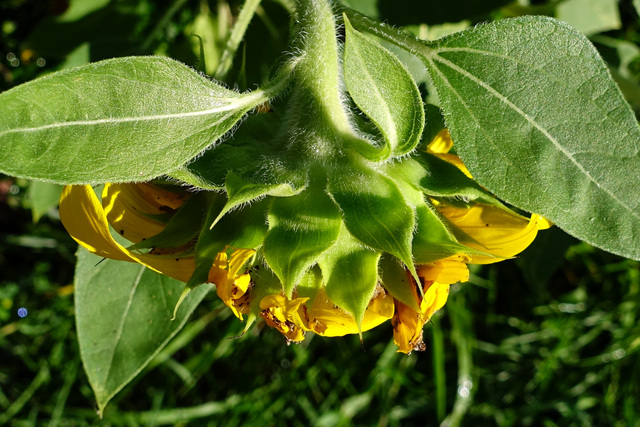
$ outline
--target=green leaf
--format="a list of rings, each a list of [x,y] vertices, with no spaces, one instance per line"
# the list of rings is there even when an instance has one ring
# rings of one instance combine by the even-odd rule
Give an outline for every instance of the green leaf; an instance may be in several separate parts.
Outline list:
[[[392,177],[409,205],[415,212],[416,227],[414,231],[411,249],[415,264],[424,264],[456,254],[471,252],[470,248],[462,245],[456,240],[442,220],[433,210],[430,203],[425,201],[425,194],[434,195],[424,185],[426,179],[436,176],[438,180],[443,180],[445,188],[458,178],[461,182],[458,193],[450,191],[446,192],[448,196],[462,196],[463,192],[465,196],[472,195],[476,199],[485,197],[502,206],[497,200],[486,196],[484,192],[474,187],[470,187],[472,191],[468,189],[469,182],[474,183],[454,166],[447,164],[456,171],[450,169],[434,171],[423,167],[421,163],[410,157],[401,161],[386,165],[386,172]],[[413,156],[419,158],[423,156],[432,157],[441,162],[445,162],[427,153],[416,152]],[[458,173],[463,177],[458,177]]]
[[[353,316],[359,328],[368,305],[374,293],[378,280],[378,261],[382,253],[365,248],[342,226],[340,235],[336,244],[320,258],[319,263],[324,279],[327,294],[333,303]]]
[[[504,205],[491,195],[472,179],[470,178],[454,165],[436,156],[426,152],[419,152],[414,157],[421,167],[415,167],[410,170],[415,178],[419,179],[418,183],[420,187],[427,195],[439,197],[452,197],[475,201],[498,206],[504,209]]]
[[[183,283],[159,274],[137,264],[101,258],[79,249],[75,280],[76,323],[81,356],[87,376],[95,395],[99,411],[103,411],[108,401],[138,374],[184,325],[195,308],[211,289],[210,285],[200,287],[190,294],[179,309],[175,320],[171,321],[173,309],[183,287]]]
[[[412,242],[412,251],[414,258],[416,264],[426,264],[453,255],[462,253],[469,254],[478,252],[459,243],[443,223],[439,216],[430,208],[426,204],[416,209],[417,229]]]
[[[336,243],[342,222],[339,209],[322,188],[315,186],[296,196],[283,198],[278,198],[274,200],[268,215],[269,231],[264,241],[264,255],[270,268],[274,271],[281,281],[287,296],[291,297],[293,290],[306,270],[316,263],[319,256],[330,247]]]
[[[62,186],[56,184],[37,181],[32,181],[29,185],[27,196],[28,201],[29,201],[34,222],[36,222],[48,211],[52,208],[58,206],[62,190]]]
[[[346,37],[344,60],[344,77],[349,93],[356,104],[376,125],[382,134],[393,156],[400,156],[412,151],[420,140],[424,124],[424,112],[422,100],[416,84],[403,64],[391,53],[374,40],[354,30],[345,15]]]
[[[362,168],[358,174],[335,173],[330,177],[328,191],[337,203],[342,211],[345,225],[351,234],[362,243],[374,249],[390,253],[404,262],[410,270],[414,271],[414,267],[411,252],[411,242],[415,222],[413,210],[407,203],[397,186],[392,180],[381,174],[369,169]]]
[[[562,22],[542,17],[524,17],[498,21],[423,46],[420,52],[428,67],[441,100],[447,123],[459,153],[476,180],[496,195],[519,208],[545,216],[570,234],[608,251],[640,260],[640,195],[638,191],[640,164],[640,129],[634,116],[596,51],[585,37]]]
[[[241,94],[226,89],[217,83],[209,80],[177,61],[159,57],[127,57],[108,60],[54,73],[19,86],[0,95],[0,171],[15,176],[67,184],[142,181],[170,172],[193,158],[231,129],[248,111],[266,99],[263,91]]]

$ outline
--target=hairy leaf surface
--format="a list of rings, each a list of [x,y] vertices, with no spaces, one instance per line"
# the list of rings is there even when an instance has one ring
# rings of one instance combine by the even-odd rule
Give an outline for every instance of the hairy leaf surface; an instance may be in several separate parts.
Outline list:
[[[640,259],[640,194],[637,190],[640,180],[640,129],[631,109],[625,101],[595,49],[584,36],[562,22],[543,17],[525,17],[495,22],[456,34],[427,45],[420,51],[436,86],[450,131],[459,153],[476,180],[495,194],[519,208],[545,216],[569,233],[594,245],[623,256]]]
[[[148,180],[176,169],[196,156],[228,131],[248,111],[265,100],[260,92],[241,94],[224,88],[177,61],[160,57],[128,57],[112,59],[54,73],[19,86],[0,95],[0,171],[14,176],[68,184],[91,184],[107,182],[124,182]]]
[[[384,137],[387,145],[387,152],[394,156],[402,155],[412,151],[419,142],[424,125],[424,108],[418,88],[407,70],[397,58],[374,40],[353,29],[345,16],[346,38],[344,72],[347,89],[358,107],[375,123]]]

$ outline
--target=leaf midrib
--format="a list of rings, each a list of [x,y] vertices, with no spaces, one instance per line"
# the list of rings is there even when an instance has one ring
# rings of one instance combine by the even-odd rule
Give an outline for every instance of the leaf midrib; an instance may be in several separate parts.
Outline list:
[[[116,352],[116,350],[120,342],[124,328],[134,296],[146,268],[144,266],[140,266],[139,269],[140,270],[135,280],[126,303],[126,306],[122,314],[121,321],[118,327],[114,341],[115,345],[112,347],[110,356],[109,357],[109,361],[108,368],[104,377],[102,384],[107,385],[108,378],[110,377],[111,370],[113,366],[113,362]]]
[[[161,120],[178,119],[210,115],[236,109],[246,108],[253,104],[253,100],[251,98],[242,102],[234,103],[232,102],[226,105],[205,110],[166,114],[112,118],[62,122],[27,128],[15,128],[0,132],[0,138],[10,134],[37,132],[49,129],[54,129],[66,127],[81,126],[112,125],[124,123],[150,121]]]

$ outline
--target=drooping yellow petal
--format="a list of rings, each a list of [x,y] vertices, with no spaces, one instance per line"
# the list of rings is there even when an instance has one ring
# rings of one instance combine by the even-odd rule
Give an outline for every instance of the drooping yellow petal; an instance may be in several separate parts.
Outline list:
[[[226,281],[228,268],[228,257],[226,252],[224,251],[218,253],[214,261],[213,267],[211,269],[208,276],[208,281],[215,284],[218,286]],[[220,297],[220,292],[218,289],[218,294]]]
[[[85,185],[81,186],[66,186],[63,191],[60,203],[60,216],[63,224],[71,236],[82,246],[94,254],[107,258],[140,263],[155,271],[182,281],[187,282],[193,271],[195,265],[193,257],[162,256],[146,254],[140,254],[130,251],[115,241],[111,235],[106,215],[100,202],[90,186]]]
[[[414,310],[397,300],[395,302],[395,313],[393,317],[392,322],[394,341],[398,347],[398,351],[407,354],[415,350],[423,350],[424,344],[422,338],[424,322],[422,322],[422,315]]]
[[[305,331],[309,330],[307,326],[305,303],[309,298],[295,298],[291,300],[280,294],[273,294],[265,296],[260,302],[261,315],[265,320],[268,326],[272,327],[280,331],[289,341],[298,342],[304,340]]]
[[[116,242],[110,234],[109,227],[103,208],[91,187],[87,185],[81,186],[65,186],[61,196],[59,211],[61,221],[73,239],[92,253],[103,257],[117,260],[134,261],[123,247]]]
[[[130,184],[111,184],[107,183],[104,188],[102,195],[102,204],[108,221],[118,233],[133,243],[137,243],[144,239],[160,233],[166,224],[152,217],[172,212],[175,208],[175,202],[170,206],[163,204],[169,191],[146,183]],[[185,197],[179,198],[177,194],[173,200],[184,200]],[[153,192],[157,192],[157,196],[152,196]]]
[[[466,264],[472,259],[466,255],[455,255],[450,257],[439,260],[429,264],[419,266],[417,271],[419,276],[427,282],[437,281],[443,284],[451,284],[459,282],[465,282],[469,280],[469,272]]]
[[[321,289],[316,296],[311,307],[308,312],[310,329],[320,335],[329,337],[342,336],[349,334],[357,334],[372,329],[377,326],[392,318],[394,313],[394,306],[392,297],[382,290],[371,300],[365,312],[362,322],[360,331],[353,316],[337,307],[331,302],[323,289]]]
[[[464,245],[495,256],[473,255],[470,263],[479,264],[484,264],[496,262],[515,256],[531,244],[537,235],[539,224],[544,227],[549,223],[536,214],[529,219],[495,206],[477,203],[468,207],[461,207],[440,203],[435,208],[454,225],[470,238],[468,239],[459,239]]]
[[[394,341],[399,348],[399,352],[407,353],[424,350],[425,346],[422,340],[424,324],[430,320],[434,313],[444,306],[448,297],[450,284],[458,282],[467,281],[469,273],[465,263],[469,258],[463,255],[451,257],[418,267],[418,276],[424,281],[422,299],[418,295],[414,285],[412,289],[414,297],[420,308],[418,312],[399,301],[395,301],[396,310],[392,320],[392,324],[394,332]]]
[[[448,298],[450,287],[450,285],[438,282],[431,283],[424,292],[424,296],[420,306],[424,322],[425,323],[430,320],[434,313],[444,306]]]
[[[395,300],[396,312],[393,318],[392,323],[394,334],[394,341],[398,347],[398,352],[409,353],[412,351],[421,351],[425,350],[425,345],[422,339],[423,335],[423,328],[426,322],[430,320],[434,313],[444,306],[448,297],[450,285],[437,282],[427,282],[424,292],[424,296],[420,304],[420,312],[417,312],[399,301]]]

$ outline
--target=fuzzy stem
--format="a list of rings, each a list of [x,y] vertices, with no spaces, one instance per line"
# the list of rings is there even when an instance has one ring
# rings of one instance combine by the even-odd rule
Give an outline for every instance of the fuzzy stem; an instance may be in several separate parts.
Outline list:
[[[302,56],[297,68],[297,97],[295,101],[303,109],[305,118],[301,117],[307,126],[310,122],[331,129],[333,134],[337,131],[347,133],[351,130],[341,93],[340,68],[338,43],[336,37],[336,24],[331,3],[327,0],[297,0],[297,19],[295,48],[301,52]],[[322,129],[315,129],[323,133]]]

